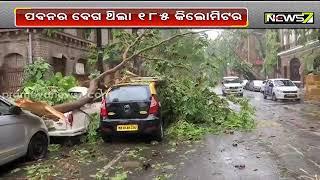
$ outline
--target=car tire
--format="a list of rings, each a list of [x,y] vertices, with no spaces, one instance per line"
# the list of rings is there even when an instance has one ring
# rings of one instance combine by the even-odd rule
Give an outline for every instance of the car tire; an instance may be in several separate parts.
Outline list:
[[[26,156],[28,160],[37,160],[45,158],[47,154],[48,150],[48,138],[46,134],[42,132],[39,132],[35,134],[31,139],[28,146],[27,156]]]
[[[161,142],[163,140],[164,136],[164,133],[163,124],[161,120],[159,127],[156,132],[154,136],[154,140]]]
[[[273,101],[277,101],[277,98],[275,94],[273,92],[272,99]]]
[[[238,95],[241,97],[243,97],[243,93],[242,93]]]
[[[267,96],[265,94],[263,95],[264,99],[267,99]]]
[[[111,143],[112,141],[112,136],[108,135],[103,135],[102,133],[102,138],[105,143]]]

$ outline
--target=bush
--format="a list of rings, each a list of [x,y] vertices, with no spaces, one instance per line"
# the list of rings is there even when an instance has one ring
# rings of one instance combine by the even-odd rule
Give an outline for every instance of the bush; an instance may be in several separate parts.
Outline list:
[[[35,60],[33,64],[30,64],[26,66],[24,71],[25,77],[23,84],[23,86],[20,91],[20,95],[15,98],[19,98],[23,97],[35,101],[44,101],[50,105],[54,105],[66,102],[74,99],[68,92],[70,88],[75,86],[78,84],[76,80],[73,76],[64,76],[60,73],[53,74],[50,70],[51,66],[43,59],[41,58]]]
[[[100,139],[100,135],[97,130],[99,128],[100,124],[100,117],[98,113],[93,113],[95,114],[91,114],[90,117],[89,127],[88,128],[86,140],[91,143],[97,142]]]
[[[160,98],[162,103],[163,115],[165,120],[172,123],[167,132],[169,136],[184,140],[199,139],[205,134],[211,132],[221,132],[228,129],[239,130],[245,130],[253,128],[254,126],[253,116],[254,110],[249,104],[247,99],[243,98],[230,97],[228,100],[237,103],[241,108],[240,112],[236,112],[230,109],[229,106],[227,99],[221,98],[214,93],[210,91],[210,87],[206,85],[202,86],[189,79],[178,79],[167,78],[165,83],[160,86]]]

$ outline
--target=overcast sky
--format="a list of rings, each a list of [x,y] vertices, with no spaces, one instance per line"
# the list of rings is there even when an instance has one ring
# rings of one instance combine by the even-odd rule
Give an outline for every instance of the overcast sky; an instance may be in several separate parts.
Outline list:
[[[194,31],[202,31],[207,30],[206,33],[210,39],[214,39],[218,36],[221,31],[223,31],[223,29],[197,29]]]

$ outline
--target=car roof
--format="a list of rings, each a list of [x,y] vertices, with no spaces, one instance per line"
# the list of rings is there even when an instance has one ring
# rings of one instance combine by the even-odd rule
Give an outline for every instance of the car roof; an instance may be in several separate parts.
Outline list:
[[[273,79],[268,79],[272,81],[279,80],[288,80],[292,81],[290,79],[282,78],[277,78]]]
[[[68,90],[68,92],[76,92],[87,93],[88,89],[87,87],[75,86],[77,87],[73,87]]]
[[[228,77],[223,77],[223,79],[235,79],[240,77],[234,76],[226,76]]]
[[[129,83],[121,83],[113,85],[112,87],[116,87],[129,86],[147,86],[151,83],[145,82],[131,82]]]

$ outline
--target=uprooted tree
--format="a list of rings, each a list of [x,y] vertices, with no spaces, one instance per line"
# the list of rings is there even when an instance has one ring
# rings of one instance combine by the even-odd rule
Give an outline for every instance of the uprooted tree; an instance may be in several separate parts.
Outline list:
[[[61,104],[57,103],[53,106],[57,111],[66,112],[77,109],[93,100],[94,96],[88,96],[95,93],[98,87],[99,83],[104,83],[104,79],[107,75],[111,75],[119,71],[130,70],[131,65],[130,63],[138,61],[143,64],[143,69],[151,76],[157,76],[164,80],[160,85],[159,95],[162,105],[163,117],[167,123],[173,122],[168,131],[173,137],[184,139],[191,139],[198,138],[205,133],[215,131],[221,131],[227,129],[250,129],[254,125],[252,117],[253,110],[249,105],[247,99],[240,99],[230,98],[230,100],[240,104],[240,111],[236,112],[230,108],[227,100],[218,96],[212,91],[212,87],[216,86],[221,78],[221,73],[224,63],[219,54],[224,50],[220,48],[218,53],[216,48],[212,48],[213,44],[205,33],[186,30],[169,29],[171,30],[146,30],[140,33],[129,33],[123,30],[117,30],[113,32],[116,41],[102,48],[103,62],[109,64],[111,63],[115,65],[110,69],[100,73],[93,73],[91,79],[87,96],[83,97],[79,100],[67,101]],[[96,64],[99,64],[98,59],[98,51],[94,46],[89,54],[89,62],[93,68],[93,72],[97,70]]]

